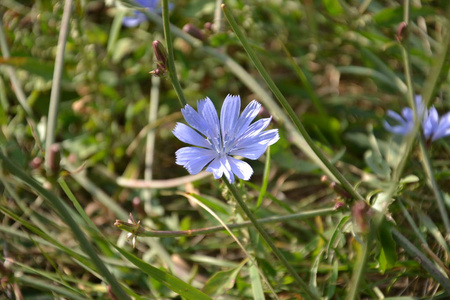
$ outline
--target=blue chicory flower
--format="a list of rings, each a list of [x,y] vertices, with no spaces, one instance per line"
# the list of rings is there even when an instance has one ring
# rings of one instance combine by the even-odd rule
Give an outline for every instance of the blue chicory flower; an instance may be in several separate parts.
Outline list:
[[[134,10],[132,16],[130,16],[124,17],[122,22],[124,26],[129,27],[135,27],[139,25],[143,22],[147,20],[147,18],[143,12],[136,10]],[[160,0],[134,0],[137,4],[151,11],[155,11],[159,12],[161,11]],[[169,4],[169,9],[171,9],[173,5]]]
[[[429,111],[427,112],[426,116],[422,125],[423,127],[424,135],[427,141],[433,141],[450,135],[450,113],[447,113],[440,118],[437,111],[435,107],[431,107]]]
[[[424,137],[428,141],[433,141],[450,135],[450,112],[440,118],[437,111],[434,106],[428,110],[424,107],[421,95],[416,95],[415,99],[418,116],[423,116],[422,123]],[[386,120],[384,123],[385,128],[392,133],[400,135],[406,135],[414,128],[414,121],[413,110],[408,107],[402,109],[401,115],[393,111],[389,110],[387,112],[387,116],[397,121],[399,125],[390,125]]]
[[[241,101],[239,96],[228,95],[225,99],[221,110],[220,121],[216,110],[212,102],[209,98],[197,102],[198,112],[188,105],[181,111],[186,121],[191,127],[179,122],[173,130],[174,135],[183,142],[193,145],[197,147],[184,147],[176,151],[176,163],[185,167],[190,174],[197,174],[207,165],[206,171],[213,173],[215,180],[225,175],[229,182],[234,183],[234,175],[241,179],[246,180],[250,179],[253,170],[249,164],[233,157],[235,155],[254,160],[258,159],[266,150],[268,146],[273,144],[279,140],[278,129],[273,129],[264,131],[271,121],[271,117],[261,119],[251,124],[260,110],[261,104],[255,100],[251,101],[239,116]]]

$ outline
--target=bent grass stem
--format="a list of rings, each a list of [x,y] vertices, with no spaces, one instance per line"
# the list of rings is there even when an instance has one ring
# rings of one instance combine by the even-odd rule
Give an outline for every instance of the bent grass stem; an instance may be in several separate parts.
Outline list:
[[[145,229],[141,227],[136,231],[136,226],[130,223],[124,222],[117,220],[115,226],[120,229],[129,232],[134,232],[136,236],[145,237],[188,237],[224,231],[227,230],[222,226],[215,226],[203,228],[179,231],[162,231]],[[332,207],[333,208],[328,208],[309,211],[281,216],[276,216],[259,219],[257,219],[258,223],[263,224],[281,222],[285,222],[291,220],[300,220],[320,216],[331,215],[340,212]],[[253,225],[249,220],[245,222],[231,224],[227,224],[228,229],[234,230],[249,227]]]

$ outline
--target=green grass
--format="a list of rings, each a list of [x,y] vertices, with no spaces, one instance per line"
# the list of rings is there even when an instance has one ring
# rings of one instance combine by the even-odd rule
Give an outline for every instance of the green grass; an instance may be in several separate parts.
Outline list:
[[[148,20],[133,28],[122,26],[122,19],[133,14],[133,1],[72,1],[35,1],[4,0],[0,4],[0,248],[1,299],[308,299],[447,299],[450,295],[450,219],[450,137],[428,143],[417,136],[422,130],[417,122],[413,134],[405,137],[391,135],[383,126],[387,109],[399,112],[419,94],[442,115],[450,110],[449,48],[450,36],[450,3],[439,1],[389,1],[376,0],[248,1],[213,1],[164,1],[164,10],[143,11]],[[228,94],[240,94],[244,105],[255,99],[264,105],[260,117],[274,116],[271,128],[278,128],[281,139],[260,160],[249,161],[255,172],[250,180],[231,185],[210,175],[190,177],[186,170],[175,164],[175,151],[185,145],[171,134],[176,122],[184,122],[179,108],[186,102],[196,109],[196,101],[209,96],[218,108]],[[167,49],[166,75],[156,79],[148,73],[158,67],[151,43],[159,39]],[[205,37],[202,42],[180,29],[188,23],[199,28]],[[401,32],[397,31],[402,21],[408,24]]]

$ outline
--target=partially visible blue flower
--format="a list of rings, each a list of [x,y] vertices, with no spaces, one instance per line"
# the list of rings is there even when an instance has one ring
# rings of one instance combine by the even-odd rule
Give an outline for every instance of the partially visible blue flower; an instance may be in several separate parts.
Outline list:
[[[425,117],[423,124],[422,123],[425,139],[428,141],[433,141],[450,135],[450,113],[447,113],[440,118],[437,111],[435,107],[431,107]]]
[[[258,159],[266,150],[268,146],[273,144],[279,140],[278,129],[273,129],[264,131],[271,121],[271,117],[261,119],[251,124],[260,110],[261,106],[255,99],[247,105],[243,112],[239,115],[241,103],[240,96],[227,95],[221,110],[220,121],[216,110],[212,102],[209,98],[197,101],[198,112],[188,105],[181,111],[185,119],[191,127],[178,122],[172,133],[180,140],[197,147],[184,147],[176,151],[176,163],[185,167],[190,174],[197,174],[207,165],[206,171],[213,173],[215,180],[225,175],[229,182],[234,183],[234,175],[241,179],[246,180],[250,179],[253,170],[249,164],[233,157],[235,155],[254,160]]]
[[[415,98],[417,112],[419,117],[423,116],[422,123],[424,137],[428,141],[433,141],[450,135],[450,112],[440,118],[437,111],[434,106],[428,110],[424,107],[421,95],[416,95]],[[397,121],[398,125],[392,125],[385,121],[384,125],[387,130],[395,134],[404,135],[408,134],[414,128],[414,121],[413,110],[407,107],[402,109],[401,115],[393,111],[389,110],[387,112],[387,116]]]
[[[122,22],[124,26],[129,27],[135,27],[139,25],[143,22],[147,20],[147,18],[143,12],[136,10],[134,10],[132,16],[128,16],[124,17]],[[134,0],[137,4],[151,11],[160,12],[161,10],[160,0]],[[169,4],[169,9],[171,9],[173,4]]]
[[[395,120],[399,124],[395,125],[390,125],[385,119],[384,124],[385,128],[389,131],[395,134],[401,135],[405,135],[409,133],[412,129],[414,126],[414,122],[413,111],[411,108],[407,107],[402,109],[402,111],[401,115],[391,110],[387,110],[387,116]]]

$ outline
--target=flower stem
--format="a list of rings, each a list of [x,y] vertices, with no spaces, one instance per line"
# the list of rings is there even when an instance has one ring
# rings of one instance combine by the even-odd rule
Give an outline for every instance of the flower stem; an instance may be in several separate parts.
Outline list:
[[[164,34],[166,42],[168,53],[168,61],[169,75],[173,86],[180,102],[181,107],[184,107],[187,103],[177,76],[175,65],[171,32],[169,20],[169,15],[168,0],[162,0],[162,14]]]
[[[278,248],[277,248],[268,234],[264,229],[250,210],[243,200],[236,187],[232,184],[224,177],[224,181],[245,214],[250,220],[254,227],[255,227],[266,242],[273,252],[280,260],[287,269],[299,286],[304,293],[305,298],[310,299],[319,299],[318,295],[315,294],[297,273],[288,260],[284,256]]]
[[[294,123],[296,127],[315,154],[336,178],[346,190],[347,192],[351,194],[354,199],[365,201],[363,197],[358,193],[340,172],[327,158],[316,145],[297,116],[294,111],[267,72],[259,59],[254,52],[245,36],[236,21],[231,12],[226,5],[222,4],[222,8],[229,23],[256,68],[265,81],[268,86],[288,114],[290,118]]]
[[[430,182],[431,187],[434,193],[438,208],[446,230],[446,240],[449,241],[450,237],[450,221],[446,210],[442,193],[439,188],[434,177],[434,174],[431,162],[425,144],[424,138],[420,134],[419,143],[422,156],[422,163]],[[412,77],[410,57],[407,47],[407,45],[401,45],[403,59],[404,63],[406,80],[408,88],[408,99],[414,111],[415,124],[419,123],[420,124],[423,117],[418,115],[417,107],[415,107]],[[405,0],[404,7],[404,21],[408,26],[409,22],[409,0]],[[429,99],[425,99],[424,107],[426,108]],[[444,49],[448,48],[448,43],[444,45]]]
[[[358,296],[359,287],[362,281],[363,280],[367,262],[371,248],[370,245],[374,242],[373,237],[374,239],[374,233],[375,229],[372,224],[369,229],[370,231],[362,245],[359,246],[361,247],[357,252],[356,263],[355,263],[350,282],[350,286],[349,291],[346,298],[347,300],[351,300],[358,299],[359,295]]]
[[[431,185],[431,187],[434,193],[438,208],[446,230],[446,234],[445,238],[448,243],[450,240],[450,222],[448,214],[446,210],[444,199],[441,191],[438,186],[434,176],[433,168],[429,157],[427,151],[423,137],[420,137],[420,143],[419,143],[422,156],[422,163],[427,175]]]
[[[115,226],[118,228],[128,232],[132,232],[141,237],[185,237],[208,234],[223,231],[225,230],[224,226],[215,226],[203,228],[178,231],[170,231],[148,230],[140,226],[136,232],[136,226],[128,222],[124,222],[117,220]],[[333,208],[327,208],[308,211],[281,216],[275,216],[259,219],[256,221],[260,224],[283,222],[291,220],[300,220],[320,216],[331,215],[340,212],[332,207]],[[227,224],[227,227],[232,230],[244,228],[252,226],[252,221],[240,222],[242,223]]]
[[[57,120],[61,86],[61,81],[64,64],[64,55],[69,28],[69,24],[72,7],[72,0],[66,0],[65,2],[64,9],[58,41],[57,53],[56,55],[50,99],[50,103],[47,124],[46,130],[45,153],[45,164],[48,171],[51,171],[52,155],[50,148],[53,144],[55,139],[55,132]]]
[[[154,160],[155,138],[155,130],[153,129],[148,131],[146,139],[145,160],[144,180],[149,181],[153,179],[153,166]],[[160,82],[160,78],[154,75],[151,79],[152,88],[151,86],[149,109],[148,122],[150,125],[157,120],[157,114],[159,102]],[[149,214],[152,208],[151,204],[152,194],[152,190],[146,189],[143,194],[145,203],[144,208],[147,214]]]
[[[23,89],[19,79],[13,67],[9,66],[6,66],[6,70],[8,71],[13,90],[20,104],[29,117],[33,117],[33,112],[30,106],[28,105],[26,97]],[[10,53],[7,42],[6,38],[3,23],[0,17],[0,48],[4,59],[10,59]]]

